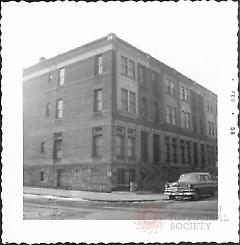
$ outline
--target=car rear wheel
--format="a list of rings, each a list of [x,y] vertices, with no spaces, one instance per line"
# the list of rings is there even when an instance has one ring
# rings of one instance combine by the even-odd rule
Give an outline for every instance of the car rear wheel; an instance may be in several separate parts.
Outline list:
[[[169,199],[172,200],[176,199],[175,198],[173,195],[169,195]]]
[[[199,190],[195,190],[194,193],[193,197],[192,195],[192,200],[196,201],[199,200]]]

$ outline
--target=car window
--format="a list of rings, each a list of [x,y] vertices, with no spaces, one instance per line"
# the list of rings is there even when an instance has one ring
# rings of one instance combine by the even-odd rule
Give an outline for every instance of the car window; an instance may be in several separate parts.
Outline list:
[[[197,174],[184,174],[180,176],[179,180],[180,182],[187,181],[199,181],[199,175]]]
[[[206,181],[205,178],[205,176],[204,175],[200,175],[200,181]]]
[[[206,182],[207,181],[211,181],[211,179],[209,175],[205,175]]]

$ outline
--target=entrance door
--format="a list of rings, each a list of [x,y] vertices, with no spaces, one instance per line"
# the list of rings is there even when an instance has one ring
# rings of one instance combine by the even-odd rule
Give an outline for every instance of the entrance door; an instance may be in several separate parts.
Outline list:
[[[59,187],[66,188],[67,184],[67,177],[66,173],[64,169],[58,169],[57,172],[57,187]]]

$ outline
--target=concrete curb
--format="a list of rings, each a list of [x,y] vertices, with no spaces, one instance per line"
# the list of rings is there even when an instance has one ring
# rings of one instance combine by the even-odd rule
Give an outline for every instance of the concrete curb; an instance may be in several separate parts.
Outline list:
[[[82,197],[80,196],[78,197],[62,195],[57,195],[44,193],[28,192],[24,192],[23,194],[27,196],[27,195],[43,197],[44,198],[56,198],[68,200],[83,201],[103,202],[111,202],[118,203],[116,202],[122,203],[143,202],[155,202],[163,200],[163,196],[157,198],[141,199],[117,199],[116,197],[112,199],[96,198]],[[116,195],[115,193],[114,195]]]

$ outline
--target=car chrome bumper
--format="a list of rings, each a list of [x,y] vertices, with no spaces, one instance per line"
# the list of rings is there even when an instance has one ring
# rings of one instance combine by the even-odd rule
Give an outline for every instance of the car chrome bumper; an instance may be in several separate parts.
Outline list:
[[[176,192],[170,191],[166,191],[165,190],[164,195],[168,195],[171,196],[169,195],[176,196],[191,196],[195,194],[194,191],[176,191],[178,192],[174,191]]]

